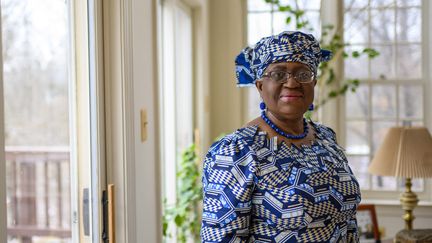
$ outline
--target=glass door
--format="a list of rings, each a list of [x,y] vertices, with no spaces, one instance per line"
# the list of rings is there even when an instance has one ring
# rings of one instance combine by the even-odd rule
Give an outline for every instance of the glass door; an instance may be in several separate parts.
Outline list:
[[[0,180],[0,187],[6,187],[7,243],[51,242],[101,242],[101,192],[105,185],[105,176],[103,158],[103,119],[103,102],[102,88],[98,84],[99,67],[96,41],[100,41],[94,27],[99,24],[97,12],[97,1],[33,0],[1,0],[1,17],[3,56],[3,83],[4,125],[5,129],[4,138],[6,180]]]

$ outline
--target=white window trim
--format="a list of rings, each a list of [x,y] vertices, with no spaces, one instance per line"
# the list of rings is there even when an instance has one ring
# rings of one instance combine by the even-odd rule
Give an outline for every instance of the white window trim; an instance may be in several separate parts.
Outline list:
[[[161,242],[162,238],[159,154],[159,130],[157,108],[157,63],[156,1],[144,0],[103,1],[103,15],[104,45],[106,114],[107,166],[107,183],[116,185],[116,241],[128,243],[141,242]],[[141,142],[141,110],[145,110],[147,114],[147,140]]]
[[[1,54],[0,59],[0,242],[7,242],[7,231],[6,196],[6,176],[5,172],[6,168],[5,157],[4,131],[4,107],[3,84],[3,58]],[[0,40],[2,39],[2,30],[1,19],[0,22]],[[2,42],[0,41],[0,46],[0,50],[2,50]],[[0,17],[1,15],[1,5],[0,7]]]
[[[423,112],[424,116],[425,126],[428,127],[429,131],[432,131],[432,113],[430,107],[432,107],[432,100],[428,94],[432,92],[431,88],[432,66],[428,61],[432,56],[432,51],[428,48],[431,43],[432,35],[426,26],[432,26],[432,20],[428,15],[432,10],[432,6],[429,1],[422,0],[422,24],[422,37],[423,53],[422,60],[423,66],[422,71],[426,81],[424,85],[424,95],[423,93],[424,101]],[[402,191],[362,190],[362,203],[372,203],[382,205],[400,205],[399,196]],[[339,101],[331,109],[338,110],[338,114],[332,117],[339,117],[338,121],[331,122],[332,118],[328,116],[328,111],[323,112],[324,114],[323,121],[329,120],[329,124],[334,123],[338,137],[339,144],[346,145],[345,120],[345,95],[339,99]],[[423,205],[428,206],[432,205],[432,180],[426,178],[423,192],[418,192],[417,194],[420,200],[419,205]],[[337,0],[339,5],[338,15],[342,18],[340,23],[343,23],[343,0]],[[324,1],[335,1],[333,0],[321,0]],[[331,6],[333,5],[326,4],[326,6]],[[429,63],[430,67],[426,67]],[[427,36],[428,33],[431,36]]]
[[[428,61],[432,56],[432,50],[428,47],[432,46],[432,34],[427,27],[432,25],[432,20],[427,13],[432,13],[432,4],[426,0],[422,0],[422,23],[427,23],[422,26],[423,40],[423,75],[430,82],[426,82],[424,86],[424,118],[425,124],[432,133],[432,96],[427,94],[432,94],[432,63]],[[338,138],[338,142],[342,145],[346,144],[345,122],[345,96],[338,99],[334,99],[326,103],[318,112],[318,120],[322,123],[333,128],[336,132]],[[332,24],[337,29],[338,25],[343,24],[343,4],[344,0],[321,0],[321,18],[322,24]],[[389,205],[400,204],[399,199],[400,191],[389,192],[389,191],[366,190],[362,190],[362,203],[373,203],[383,205]],[[419,205],[432,205],[432,179],[425,180],[424,191],[418,194],[420,200]],[[343,76],[343,62],[342,58],[335,68],[335,76]],[[245,96],[243,108],[248,109],[248,100]],[[247,120],[248,114],[244,114],[244,120]],[[246,20],[248,12],[244,11]],[[244,4],[244,9],[247,9],[247,4]],[[247,37],[247,32],[243,35]],[[327,93],[323,90],[323,94]]]

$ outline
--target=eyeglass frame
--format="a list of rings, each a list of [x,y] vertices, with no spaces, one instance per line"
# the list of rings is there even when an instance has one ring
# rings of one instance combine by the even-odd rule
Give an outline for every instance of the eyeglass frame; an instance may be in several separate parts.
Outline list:
[[[267,72],[262,75],[262,77],[270,78],[273,81],[279,84],[283,84],[287,82],[291,78],[293,78],[297,83],[302,84],[307,84],[313,82],[315,79],[315,74],[311,71],[309,70],[305,71],[301,71],[293,73],[287,71],[279,70],[275,70],[273,71]],[[295,74],[301,73],[302,72],[308,72],[311,74],[311,78],[310,81],[305,82],[301,82],[296,79]],[[272,78],[270,74],[274,72],[279,72],[286,73],[287,75],[287,77],[281,80],[284,80],[282,81],[277,81]]]

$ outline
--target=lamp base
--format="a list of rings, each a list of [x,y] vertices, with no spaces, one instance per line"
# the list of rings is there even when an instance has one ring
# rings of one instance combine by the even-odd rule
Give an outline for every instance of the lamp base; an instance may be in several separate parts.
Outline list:
[[[417,195],[413,192],[411,190],[412,183],[411,182],[411,178],[406,178],[405,187],[405,192],[401,194],[400,198],[401,206],[402,204],[402,209],[406,211],[402,218],[404,219],[405,223],[405,229],[410,230],[412,230],[412,224],[415,217],[414,216],[412,212],[417,205],[419,200],[418,199]]]

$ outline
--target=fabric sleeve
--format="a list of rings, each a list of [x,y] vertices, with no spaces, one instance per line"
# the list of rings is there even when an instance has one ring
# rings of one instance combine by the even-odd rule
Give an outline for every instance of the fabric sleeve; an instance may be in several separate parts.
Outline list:
[[[240,140],[232,137],[225,137],[211,147],[205,158],[203,169],[203,207],[201,237],[202,242],[247,242],[249,235],[249,227],[251,215],[251,200],[256,180],[256,161],[248,146]]]
[[[356,214],[355,214],[348,220],[347,237],[347,242],[350,243],[355,242],[359,242],[358,225],[357,226]]]

